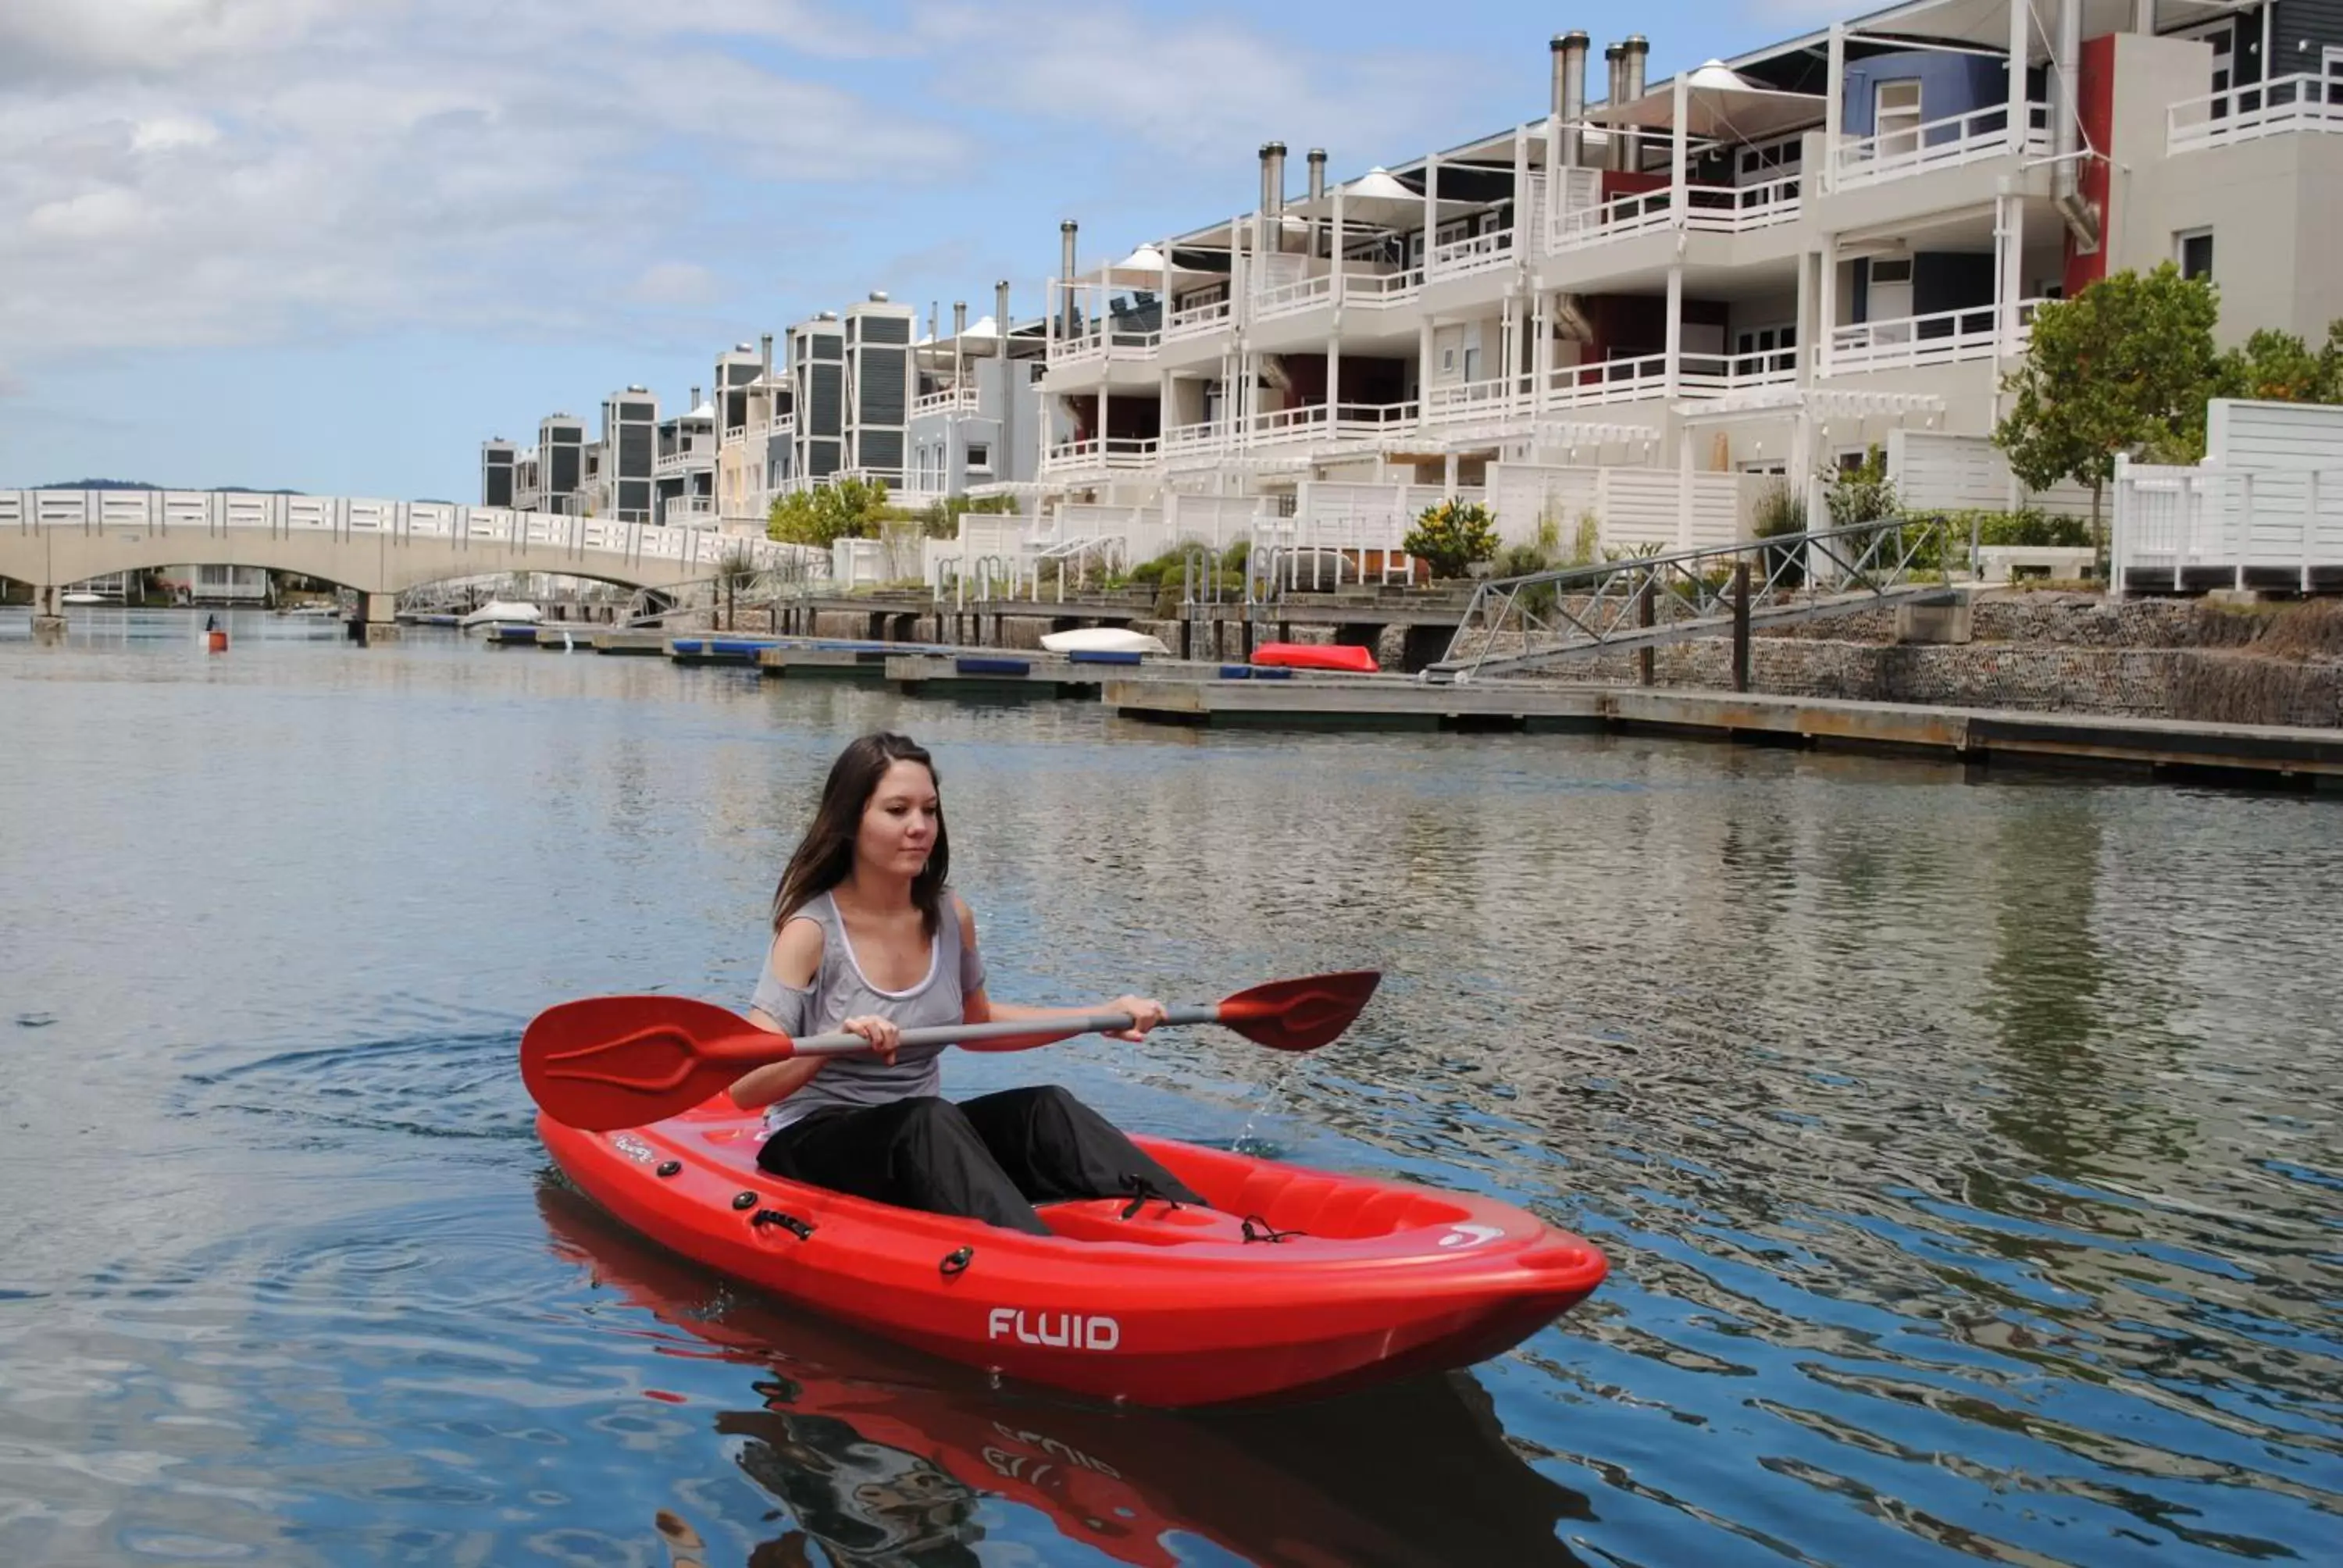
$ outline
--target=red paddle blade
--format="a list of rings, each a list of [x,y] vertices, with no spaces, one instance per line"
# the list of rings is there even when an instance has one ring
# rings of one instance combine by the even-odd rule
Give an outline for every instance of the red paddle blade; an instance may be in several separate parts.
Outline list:
[[[1220,1004],[1217,1021],[1258,1043],[1285,1051],[1306,1051],[1325,1045],[1340,1036],[1356,1018],[1379,985],[1380,971],[1363,970],[1331,973],[1272,981],[1235,993]]]
[[[790,1050],[787,1037],[760,1030],[725,1009],[687,998],[646,995],[592,998],[556,1005],[537,1015],[523,1033],[520,1055],[524,1082],[536,1103],[557,1121],[588,1131],[639,1127],[684,1111],[717,1094],[759,1062],[784,1060]]]

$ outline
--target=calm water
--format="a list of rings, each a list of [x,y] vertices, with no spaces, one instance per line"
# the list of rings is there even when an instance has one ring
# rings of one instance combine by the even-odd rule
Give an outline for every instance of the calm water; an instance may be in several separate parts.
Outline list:
[[[1081,704],[965,708],[824,684],[428,640],[364,651],[250,616],[226,658],[205,658],[185,617],[96,615],[62,648],[0,636],[0,1562],[669,1563],[661,1509],[699,1535],[709,1563],[2190,1563],[2343,1561],[2343,1065],[2333,1019],[2343,825],[2337,801],[2067,782],[1978,784],[1932,766],[1635,740],[1203,735],[1121,724]],[[908,729],[941,757],[959,881],[977,909],[997,995],[1057,1003],[1139,988],[1198,1000],[1275,974],[1378,964],[1390,978],[1350,1039],[1297,1060],[1200,1030],[949,1063],[955,1092],[1052,1073],[1129,1125],[1505,1196],[1596,1240],[1615,1272],[1581,1311],[1472,1373],[1292,1412],[1199,1419],[1101,1412],[979,1381],[745,1293],[624,1235],[550,1182],[512,1061],[520,1026],[556,1000],[625,989],[744,998],[777,866],[840,741],[878,725]]]

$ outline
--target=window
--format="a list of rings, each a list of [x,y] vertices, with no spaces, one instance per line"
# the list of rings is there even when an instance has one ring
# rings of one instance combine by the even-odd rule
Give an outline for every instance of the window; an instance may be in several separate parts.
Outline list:
[[[2213,233],[2207,228],[2178,233],[2175,237],[2175,258],[2184,278],[2210,278],[2213,272]]]
[[[1875,131],[1881,157],[1915,155],[1919,149],[1919,128],[1921,125],[1921,83],[1916,80],[1879,82],[1875,88]]]
[[[990,469],[989,443],[970,442],[966,448],[966,466],[971,469]]]

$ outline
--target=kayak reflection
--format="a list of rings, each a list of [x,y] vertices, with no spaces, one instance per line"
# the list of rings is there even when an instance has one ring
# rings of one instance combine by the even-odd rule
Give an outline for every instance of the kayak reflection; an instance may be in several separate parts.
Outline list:
[[[787,1512],[790,1526],[751,1555],[758,1565],[830,1562],[852,1568],[957,1568],[983,1561],[983,1503],[990,1498],[1041,1513],[1061,1536],[1122,1563],[1166,1568],[1192,1558],[1181,1541],[1207,1541],[1252,1563],[1292,1565],[1580,1563],[1556,1536],[1562,1522],[1592,1517],[1586,1498],[1532,1471],[1504,1442],[1486,1392],[1466,1373],[1407,1382],[1297,1407],[1182,1415],[1081,1404],[990,1384],[982,1374],[791,1310],[639,1239],[551,1178],[538,1194],[555,1251],[681,1335],[666,1353],[718,1356],[769,1371],[751,1385],[759,1405],[718,1414],[715,1432],[736,1441],[739,1469]]]

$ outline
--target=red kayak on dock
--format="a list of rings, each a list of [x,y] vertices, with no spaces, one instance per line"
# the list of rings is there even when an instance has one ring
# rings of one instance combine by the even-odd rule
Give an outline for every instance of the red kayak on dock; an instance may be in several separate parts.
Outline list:
[[[1372,651],[1364,647],[1268,642],[1256,647],[1251,662],[1260,666],[1360,673],[1376,673],[1380,668]]]
[[[538,1134],[568,1179],[629,1227],[706,1265],[885,1337],[981,1370],[1083,1394],[1165,1408],[1224,1404],[1319,1394],[1476,1362],[1509,1349],[1582,1301],[1604,1278],[1607,1264],[1594,1246],[1520,1210],[1468,1194],[1325,1173],[1161,1139],[1136,1141],[1208,1201],[1210,1209],[1118,1199],[1047,1204],[1039,1211],[1054,1233],[1046,1239],[966,1220],[907,1210],[779,1179],[756,1166],[762,1121],[720,1095],[690,1111],[631,1131],[586,1131],[540,1113]]]

